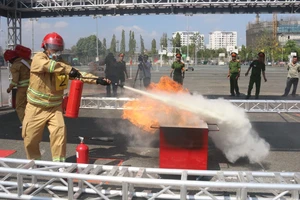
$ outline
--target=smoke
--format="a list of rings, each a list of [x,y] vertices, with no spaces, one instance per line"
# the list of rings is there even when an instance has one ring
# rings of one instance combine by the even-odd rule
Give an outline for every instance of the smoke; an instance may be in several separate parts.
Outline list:
[[[242,108],[239,108],[230,103],[230,102],[223,99],[211,100],[206,99],[201,96],[193,96],[192,99],[185,97],[191,101],[189,102],[194,102],[195,111],[200,118],[209,123],[217,124],[220,130],[219,132],[209,132],[209,135],[212,139],[217,148],[219,148],[226,156],[229,161],[233,163],[240,157],[248,157],[249,161],[253,163],[261,162],[267,156],[269,152],[270,146],[264,139],[260,138],[256,131],[253,130],[250,122],[246,114]],[[202,113],[208,113],[203,115]]]
[[[220,130],[217,132],[209,132],[209,134],[217,148],[219,148],[225,155],[228,160],[233,163],[241,157],[247,157],[251,163],[261,162],[269,154],[270,145],[255,132],[252,128],[252,126],[244,110],[235,106],[228,101],[223,99],[209,100],[200,95],[192,95],[183,93],[177,94],[161,93],[163,92],[155,93],[150,93],[138,90],[128,87],[125,88],[144,95],[144,101],[149,98],[154,99],[158,102],[151,110],[147,109],[147,117],[156,119],[160,125],[164,125],[169,124],[174,125],[178,125],[178,119],[180,119],[181,113],[186,111],[193,114],[188,117],[186,125],[192,125],[202,120],[203,120],[209,124],[217,124]],[[165,113],[162,106],[160,106],[161,102],[167,105],[175,108],[177,115],[172,112],[172,115]]]
[[[128,144],[130,146],[150,147],[155,143],[158,138],[150,134],[148,134],[132,124],[128,123],[128,121],[122,120],[120,121],[106,121],[104,126],[102,122],[101,128],[102,128],[104,132],[116,135],[121,134],[125,136],[126,137],[126,141],[120,141],[120,142]]]

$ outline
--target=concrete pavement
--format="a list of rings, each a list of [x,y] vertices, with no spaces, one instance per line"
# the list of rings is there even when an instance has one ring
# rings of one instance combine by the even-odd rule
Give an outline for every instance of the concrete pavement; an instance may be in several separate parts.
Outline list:
[[[158,167],[158,156],[159,151],[158,146],[159,142],[157,133],[151,135],[142,131],[126,120],[121,119],[122,111],[118,110],[95,110],[81,109],[79,118],[75,119],[65,118],[68,132],[67,162],[75,162],[75,152],[76,146],[80,141],[75,137],[79,135],[88,136],[111,136],[115,138],[114,142],[109,143],[94,141],[85,141],[89,145],[90,151],[91,163],[116,165],[117,164],[145,167]],[[264,168],[257,164],[250,164],[247,158],[240,158],[235,164],[229,163],[221,151],[216,148],[210,139],[209,144],[209,169],[235,170],[276,171],[300,171],[300,167],[298,163],[299,158],[300,142],[298,134],[300,127],[300,115],[295,113],[249,113],[248,115],[254,128],[271,146],[271,151],[268,157],[262,164]],[[191,91],[199,93],[211,98],[229,98],[229,81],[227,78],[227,66],[203,66],[196,68],[193,72],[188,71],[183,85]],[[0,149],[14,149],[18,151],[9,157],[15,158],[25,158],[25,153],[23,147],[23,142],[21,136],[21,131],[16,113],[12,109],[2,108],[0,114]],[[299,95],[295,98],[289,97],[285,98],[281,97],[285,86],[286,75],[287,71],[283,68],[273,68],[267,67],[267,73],[268,82],[262,84],[261,95],[261,99],[294,99],[299,100]],[[40,146],[44,153],[43,160],[51,160],[51,155],[49,145],[49,131],[45,129],[43,140]],[[85,85],[85,95],[105,96],[105,92],[104,87]],[[169,75],[170,69],[166,67],[164,68],[159,68],[159,72],[152,71],[152,81],[157,82],[162,75]],[[246,94],[249,77],[242,76],[239,81],[241,93]],[[133,79],[127,81],[127,85],[131,85]],[[133,95],[125,92],[124,96]],[[243,75],[246,70],[243,65]],[[244,95],[238,98],[244,99]]]

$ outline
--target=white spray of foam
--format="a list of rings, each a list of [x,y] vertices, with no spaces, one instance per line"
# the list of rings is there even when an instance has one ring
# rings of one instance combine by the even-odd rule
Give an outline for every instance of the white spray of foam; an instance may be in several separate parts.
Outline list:
[[[124,88],[132,91],[160,101],[170,106],[173,106],[179,109],[188,111],[197,115],[200,119],[190,119],[193,120],[203,120],[210,124],[216,124],[220,127],[220,132],[210,132],[209,134],[218,149],[219,148],[224,153],[230,162],[234,162],[241,157],[248,157],[251,163],[261,162],[269,153],[270,145],[253,130],[251,124],[244,111],[244,110],[235,106],[228,101],[223,99],[209,100],[200,95],[178,94],[154,93],[150,93],[125,86]],[[173,120],[171,115],[167,118],[162,116],[163,113],[159,113],[156,109],[154,113],[159,121],[160,124],[168,124]]]

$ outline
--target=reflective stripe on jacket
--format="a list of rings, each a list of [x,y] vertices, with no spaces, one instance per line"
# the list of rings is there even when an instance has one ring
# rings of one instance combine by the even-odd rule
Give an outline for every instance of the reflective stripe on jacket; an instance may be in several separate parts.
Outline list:
[[[57,76],[65,75],[69,74],[72,68],[71,66],[67,64],[63,61],[58,61],[52,60],[43,52],[41,52],[36,54],[33,58],[31,66],[30,75],[30,81],[28,90],[27,95],[27,100],[32,104],[44,107],[52,107],[59,106],[62,102],[64,91],[63,89],[57,89],[56,86]],[[82,79],[83,82],[96,84],[96,80],[90,79]],[[88,77],[96,77],[91,74],[87,74],[82,73],[83,76]]]
[[[10,88],[17,87],[27,87],[29,84],[30,71],[28,67],[20,61],[22,61],[22,60],[27,62],[30,66],[31,62],[31,60],[27,59],[17,58],[13,63],[11,67],[10,66],[10,71],[12,75],[12,79],[10,84]]]

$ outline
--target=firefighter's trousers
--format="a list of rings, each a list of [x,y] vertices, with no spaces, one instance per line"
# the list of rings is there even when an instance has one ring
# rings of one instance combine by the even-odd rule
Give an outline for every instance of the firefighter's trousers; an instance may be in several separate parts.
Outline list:
[[[21,123],[23,122],[25,110],[27,102],[27,93],[26,95],[28,87],[19,87],[17,88],[16,99],[16,111],[19,119]]]
[[[47,108],[41,107],[28,103],[26,107],[24,120],[23,121],[22,136],[24,140],[24,144],[26,153],[28,159],[41,159],[41,153],[39,147],[40,142],[41,142],[45,126],[47,126],[50,133],[50,145],[52,156],[52,161],[59,161],[64,162],[66,155],[66,129],[62,112],[62,108],[61,105],[59,106]]]

